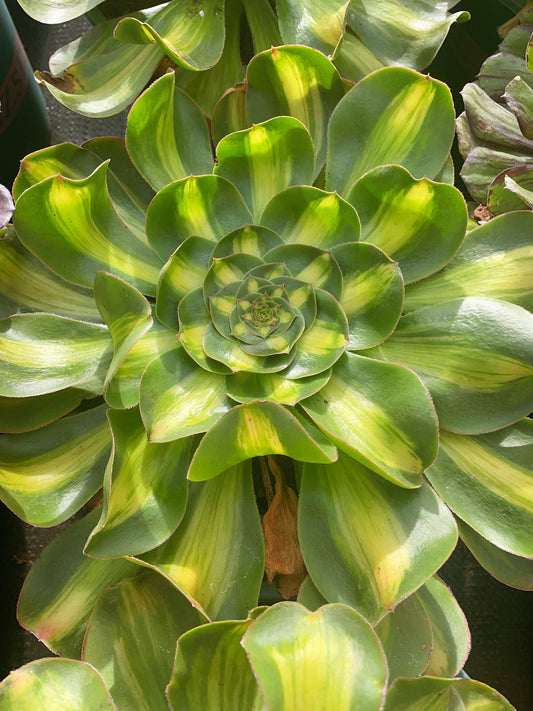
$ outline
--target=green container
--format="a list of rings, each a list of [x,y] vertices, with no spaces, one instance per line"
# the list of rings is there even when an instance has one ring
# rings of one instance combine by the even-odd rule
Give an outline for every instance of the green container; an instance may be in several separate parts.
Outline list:
[[[20,161],[26,154],[48,145],[50,137],[50,131],[44,99],[40,88],[33,78],[33,72],[4,0],[0,0],[0,183],[10,187],[19,169]]]

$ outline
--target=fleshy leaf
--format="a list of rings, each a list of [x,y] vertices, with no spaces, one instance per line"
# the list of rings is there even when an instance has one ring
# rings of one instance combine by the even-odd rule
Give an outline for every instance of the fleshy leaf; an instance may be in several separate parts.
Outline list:
[[[389,671],[389,683],[400,676],[415,677],[421,675],[426,667],[431,652],[432,640],[431,624],[415,593],[396,606],[394,611],[389,613],[376,625],[375,629],[386,654]]]
[[[360,82],[340,101],[332,115],[329,128],[329,141],[327,171],[327,190],[337,190],[343,197],[348,194],[354,182],[371,169],[386,164],[398,164],[403,166],[416,178],[432,178],[437,174],[448,157],[454,134],[454,109],[449,89],[441,82],[401,67],[387,67],[372,74]],[[355,114],[358,118],[357,123],[352,120]]]
[[[142,416],[151,442],[164,442],[205,432],[230,410],[233,403],[226,397],[225,378],[221,375],[206,371],[199,366],[180,348],[165,353],[152,361],[142,377],[140,403]]]
[[[371,347],[383,340],[393,331],[401,314],[404,295],[402,274],[397,264],[379,249],[368,243],[349,243],[332,248],[332,253],[341,269],[343,277],[343,289],[340,304],[348,320],[349,332],[349,350],[356,350]]]
[[[304,410],[335,442],[339,447],[392,482],[408,488],[420,486],[422,472],[435,458],[438,444],[436,416],[428,392],[414,373],[396,364],[385,364],[359,355],[348,353],[337,364],[329,381],[321,391],[301,403]],[[412,405],[407,412],[405,407],[407,401]],[[383,447],[384,440],[388,446]]]
[[[533,590],[533,559],[520,557],[507,552],[495,546],[478,534],[463,521],[458,520],[458,525],[461,538],[481,565],[494,577],[506,585],[525,590]]]
[[[162,573],[188,597],[197,608],[204,610],[210,619],[235,619],[244,618],[250,608],[257,604],[257,598],[264,570],[264,549],[261,527],[251,477],[251,462],[246,462],[227,470],[223,475],[209,482],[191,485],[185,515],[175,533],[161,546],[141,557],[139,561]],[[228,551],[235,552],[228,557]]]
[[[294,44],[310,46],[327,55],[333,55],[343,35],[344,31],[346,10],[350,3],[345,0],[320,0],[311,4],[307,3],[303,0],[279,0],[277,7],[278,9],[280,30],[285,44]]]
[[[383,166],[368,173],[355,184],[348,195],[348,199],[357,210],[362,225],[361,240],[373,243],[399,264],[406,283],[416,281],[438,270],[451,259],[463,240],[467,223],[466,205],[460,192],[452,186],[431,181],[426,178],[415,180],[402,166]]]
[[[300,461],[329,462],[336,460],[336,449],[317,428],[312,427],[302,419],[298,419],[292,411],[280,405],[266,401],[256,401],[235,406],[214,425],[203,438],[194,456],[188,476],[191,481],[201,481],[213,478],[233,465],[256,456],[268,454],[282,454]],[[227,449],[226,444],[230,437],[233,444],[232,449]]]
[[[49,24],[55,24],[61,22],[65,22],[80,16],[87,12],[96,6],[102,0],[59,0],[52,5],[41,0],[21,0],[20,4],[27,14],[42,23]]]
[[[394,334],[379,347],[365,352],[370,356],[400,363],[415,371],[431,393],[441,427],[466,434],[473,434],[495,430],[517,421],[531,412],[533,399],[533,315],[516,305],[484,297],[466,297],[416,311],[402,317]]]
[[[502,215],[468,232],[462,245],[450,264],[436,274],[415,284],[410,285],[406,290],[405,309],[409,311],[464,296],[486,296],[500,299],[514,303],[533,311],[533,245],[531,241],[531,234],[533,227],[533,212],[521,212]]]
[[[10,397],[24,397],[47,394],[75,385],[90,394],[102,394],[105,374],[112,358],[112,342],[107,328],[102,325],[78,321],[59,316],[37,313],[17,315],[0,322],[0,395]]]
[[[104,321],[108,327],[113,341],[114,349],[114,355],[108,370],[105,383],[106,387],[135,344],[146,332],[152,324],[151,308],[149,303],[140,292],[125,281],[106,272],[100,271],[95,275],[94,290],[95,301]]]
[[[168,688],[168,696],[171,707],[177,711],[195,711],[199,709],[209,709],[209,711],[231,711],[237,702],[243,709],[251,711],[262,711],[264,707],[261,693],[241,641],[252,620],[249,618],[244,621],[223,621],[201,626],[182,635],[178,641],[172,678]]]
[[[128,17],[120,21],[115,30],[115,37],[122,42],[141,45],[156,43],[172,61],[189,69],[200,71],[212,67],[220,58],[224,44],[224,0],[202,0],[200,4],[195,0],[173,0],[147,12],[147,21],[143,22],[135,17]]]
[[[249,63],[247,71],[247,114],[249,121],[255,124],[279,116],[292,116],[300,121],[307,127],[313,141],[316,156],[315,169],[315,177],[321,170],[326,159],[327,141],[327,130],[330,116],[336,105],[344,95],[344,89],[341,78],[333,64],[320,52],[308,46],[293,46],[271,48],[254,57]],[[294,44],[312,44],[298,42]]]
[[[205,618],[191,606],[190,602],[157,573],[148,572],[131,580],[123,580],[116,586],[104,592],[98,601],[89,622],[84,642],[83,659],[100,672],[119,709],[134,709],[138,711],[169,711],[165,691],[172,669],[176,640],[184,632],[204,622]]]
[[[475,436],[466,436],[442,431],[438,458],[428,470],[427,475],[432,485],[457,515],[493,544],[515,555],[533,557],[533,543],[531,532],[533,525],[533,421],[525,419],[518,423],[492,433]],[[472,506],[472,501],[483,501],[483,506]]]
[[[423,677],[416,679],[400,679],[395,682],[388,692],[384,711],[424,711],[430,708],[435,711],[479,711],[483,710],[492,711],[514,711],[513,707],[497,692],[484,684],[468,679],[444,679],[432,677]]]
[[[184,513],[187,495],[186,476],[191,456],[192,442],[189,438],[166,444],[153,444],[149,442],[137,408],[129,410],[109,412],[109,420],[113,437],[113,451],[104,482],[104,505],[100,520],[91,535],[84,552],[93,557],[108,558],[138,554],[154,548],[165,540],[175,529]]]
[[[72,388],[39,396],[33,396],[21,398],[0,396],[0,433],[21,433],[37,429],[52,422],[74,410],[80,403],[84,395],[83,391]]]
[[[175,87],[174,74],[169,72],[152,84],[137,100],[130,111],[127,128],[126,139],[128,150],[136,166],[155,189],[159,190],[168,184],[192,174],[212,173],[213,162],[207,125],[199,108],[182,90]]]
[[[316,375],[296,380],[289,380],[282,375],[262,373],[239,372],[226,377],[226,387],[228,395],[238,402],[243,403],[255,400],[266,400],[281,404],[294,405],[301,400],[310,396],[322,389],[329,379],[331,371],[327,370]]]
[[[53,526],[65,520],[79,509],[102,485],[104,471],[110,453],[111,439],[105,415],[105,407],[98,407],[68,418],[63,418],[41,429],[19,435],[6,435],[0,438],[0,490],[2,499],[20,517],[36,526]]]
[[[242,195],[257,222],[266,204],[274,194],[292,185],[312,183],[315,160],[312,141],[309,133],[299,120],[284,116],[274,118],[245,130],[227,136],[220,141],[216,149],[217,161],[214,173],[232,182]]]
[[[19,711],[30,711],[37,708],[41,711],[57,711],[59,700],[63,709],[84,709],[84,711],[118,711],[104,684],[102,678],[93,667],[83,662],[69,659],[59,659],[53,658],[36,660],[12,672],[0,685],[0,711],[15,709]]]
[[[87,622],[96,601],[103,591],[125,577],[132,577],[140,571],[140,567],[127,560],[98,560],[87,557],[81,552],[86,540],[99,515],[99,511],[95,510],[82,520],[74,523],[47,547],[33,566],[25,581],[19,602],[18,614],[21,624],[32,632],[53,651],[66,656],[79,657]]]
[[[268,226],[280,235],[285,242],[311,245],[323,249],[329,249],[337,245],[359,240],[360,232],[359,218],[352,206],[334,193],[328,193],[317,188],[309,186],[293,186],[275,195],[266,206],[260,219],[261,224]]]
[[[83,320],[101,322],[101,317],[89,291],[66,282],[46,267],[21,244],[13,228],[8,227],[6,234],[0,241],[0,316],[4,318],[18,313],[35,312],[46,312]]]
[[[300,491],[299,536],[306,566],[313,581],[323,596],[330,601],[348,604],[374,623],[425,582],[443,564],[454,549],[458,537],[453,516],[428,485],[424,484],[417,490],[406,490],[391,484],[343,454],[339,454],[338,462],[328,465],[305,464]]]
[[[220,98],[214,107],[211,125],[211,135],[215,146],[227,135],[233,132],[242,130],[249,128],[250,124],[247,117],[246,108],[246,86],[242,84],[227,90]],[[255,3],[258,0],[251,0]]]
[[[470,635],[466,618],[450,590],[437,576],[433,576],[414,595],[422,605],[431,625],[432,635],[431,653],[424,674],[442,677],[455,677],[463,667],[470,651]]]
[[[217,259],[240,253],[243,253],[257,257],[262,258],[272,249],[282,244],[284,240],[274,231],[262,226],[246,224],[245,226],[237,229],[227,234],[218,241],[212,252],[212,258]]]
[[[114,115],[129,105],[143,89],[149,81],[164,53],[155,45],[140,47],[119,42],[113,35],[117,20],[111,20],[98,24],[81,37],[61,48],[50,58],[50,72],[38,72],[36,76],[57,100],[72,111],[94,118],[102,118]]]
[[[387,674],[383,652],[374,632],[365,620],[353,610],[343,605],[327,605],[314,612],[307,611],[302,605],[287,602],[270,607],[251,625],[242,642],[264,694],[268,707],[280,711],[316,711],[327,708],[349,711],[360,709],[367,711],[378,711],[381,707]]]
[[[107,163],[103,165],[86,179],[72,180],[58,176],[46,179],[24,192],[18,200],[15,221],[17,232],[22,243],[49,267],[63,278],[78,285],[92,288],[94,277],[99,270],[106,270],[124,279],[145,294],[154,295],[160,269],[162,265],[156,254],[132,234],[118,217],[112,205],[106,186]]]
[[[220,176],[207,175],[187,178],[169,185],[158,193],[152,202],[147,215],[147,234],[152,246],[163,259],[167,260],[185,239],[191,236],[198,236],[215,242],[224,235],[252,221],[251,215],[234,185]]]

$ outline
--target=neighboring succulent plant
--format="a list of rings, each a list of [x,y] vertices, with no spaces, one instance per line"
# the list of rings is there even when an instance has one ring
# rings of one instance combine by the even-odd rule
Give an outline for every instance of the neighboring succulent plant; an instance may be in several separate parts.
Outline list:
[[[200,105],[209,117],[222,92],[244,79],[244,68],[253,54],[282,44],[304,44],[333,56],[344,77],[355,82],[372,71],[390,64],[420,70],[430,63],[440,47],[452,23],[466,21],[469,16],[467,12],[448,13],[458,0],[424,2],[422,9],[418,0],[320,0],[310,3],[299,0],[278,0],[274,7],[272,0],[173,0],[154,6],[153,0],[84,0],[18,0],[25,11],[40,22],[51,23],[64,22],[91,10],[93,19],[103,20],[82,37],[57,51],[50,60],[50,72],[42,72],[37,75],[59,101],[72,110],[95,117],[109,116],[129,105],[142,90],[159,66],[178,66],[177,81]]]
[[[533,55],[531,35],[533,31],[533,10],[527,8],[517,16],[517,25],[511,28],[499,48],[499,52],[488,58],[481,68],[477,83],[467,84],[463,91],[465,111],[458,119],[457,125],[459,148],[465,160],[461,174],[473,198],[487,207],[493,216],[516,210],[532,209],[533,202]]]
[[[433,576],[455,548],[458,526],[465,541],[495,575],[519,587],[533,587],[531,474],[533,375],[533,289],[530,273],[532,213],[508,214],[466,234],[465,200],[449,181],[454,116],[450,93],[442,83],[404,68],[385,68],[370,75],[343,96],[343,83],[333,64],[316,49],[282,46],[259,54],[249,64],[240,112],[218,122],[215,161],[208,126],[197,105],[175,85],[173,73],[162,76],[134,103],[125,139],[94,139],[81,148],[67,143],[27,156],[15,185],[16,219],[0,244],[3,317],[0,353],[1,495],[19,517],[46,527],[67,519],[103,486],[103,505],[74,525],[45,551],[26,581],[19,606],[20,620],[55,651],[87,661],[101,672],[118,708],[165,708],[164,688],[171,675],[175,640],[184,633],[194,646],[218,624],[234,625],[265,599],[264,573],[308,608],[335,602],[314,618],[319,639],[321,615],[362,615],[382,639],[391,676],[456,675],[469,651],[464,622],[446,588]],[[449,693],[472,709],[479,686],[428,678],[390,687],[396,710],[419,694]],[[368,708],[380,708],[387,683],[382,653],[371,631],[364,628],[379,663]],[[306,615],[298,605],[282,603],[250,622],[250,631],[270,614]],[[266,703],[278,711],[276,693],[264,684]],[[326,660],[334,671],[342,654],[337,647]],[[404,629],[409,629],[410,654],[403,653]],[[259,678],[252,648],[245,645]]]

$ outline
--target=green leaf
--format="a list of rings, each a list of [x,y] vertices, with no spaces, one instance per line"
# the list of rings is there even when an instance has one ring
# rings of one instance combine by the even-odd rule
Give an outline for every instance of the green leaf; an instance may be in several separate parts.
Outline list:
[[[322,389],[329,379],[331,374],[330,369],[321,373],[305,378],[289,380],[282,375],[262,373],[238,372],[226,377],[226,388],[229,396],[238,402],[243,403],[250,402],[254,400],[266,400],[281,404],[294,405],[301,400],[310,396]]]
[[[399,263],[404,278],[407,283],[419,280],[444,266],[452,257],[462,242],[467,227],[467,213],[464,199],[459,191],[452,186],[431,181],[426,178],[417,181],[402,166],[383,166],[368,173],[355,184],[348,195],[349,202],[354,205],[360,217],[362,229],[361,239],[374,244]]]
[[[381,345],[366,353],[372,357],[400,363],[414,370],[431,393],[441,427],[466,434],[474,434],[498,429],[519,420],[531,411],[533,402],[533,315],[521,308],[505,302],[483,297],[466,297],[416,311],[402,317],[394,334]]]
[[[304,410],[328,435],[343,450],[395,484],[409,488],[420,486],[422,472],[435,458],[438,445],[436,416],[428,392],[414,373],[396,364],[385,364],[359,355],[348,353],[337,364],[329,381],[320,392],[301,403]]]
[[[274,194],[292,185],[312,183],[315,161],[312,140],[306,128],[297,119],[282,116],[274,118],[245,130],[227,136],[221,140],[216,149],[217,163],[214,173],[232,182],[242,195],[257,222],[266,204]]]
[[[59,316],[38,313],[17,315],[0,322],[0,395],[10,397],[25,397],[46,394],[72,386],[76,386],[91,394],[102,394],[105,374],[112,358],[111,338],[105,326],[74,320]]]
[[[305,420],[296,417],[295,413],[280,405],[266,401],[257,401],[235,406],[214,425],[203,438],[194,456],[188,477],[192,481],[201,481],[213,478],[233,465],[256,456],[268,454],[282,454],[300,461],[329,462],[336,460],[336,449],[318,429],[309,426]],[[230,450],[226,447],[226,443],[231,440],[233,444]]]
[[[265,261],[274,263],[279,262],[284,264],[294,278],[302,282],[310,284],[317,290],[322,290],[327,292],[336,299],[341,298],[343,278],[338,264],[330,252],[309,245],[295,244],[283,244],[269,251],[265,256]],[[320,292],[317,291],[318,306],[320,311]]]
[[[181,634],[203,622],[205,618],[191,606],[190,602],[158,574],[149,572],[132,580],[123,580],[116,586],[104,592],[98,601],[89,622],[84,642],[83,658],[100,672],[119,709],[134,709],[138,711],[168,711],[168,704],[165,692],[172,670],[176,641]]]
[[[493,433],[475,436],[466,436],[442,431],[438,457],[427,473],[430,482],[455,513],[491,543],[515,555],[533,557],[533,542],[531,534],[533,523],[533,469],[532,465],[533,441],[533,421],[525,419],[516,424]],[[483,501],[483,506],[472,506],[472,501]]]
[[[465,616],[448,587],[435,575],[426,582],[414,595],[421,604],[431,624],[432,637],[431,653],[424,674],[442,677],[455,677],[463,667],[470,651],[470,634]]]
[[[230,182],[219,176],[208,175],[187,178],[169,185],[158,193],[152,202],[147,215],[147,232],[150,242],[155,250],[163,259],[168,260],[179,245],[191,236],[198,236],[215,242],[224,235],[252,221],[251,215],[240,194]]]
[[[425,484],[415,490],[405,490],[386,481],[340,452],[338,461],[329,465],[305,464],[300,491],[299,518],[299,537],[306,566],[316,586],[323,596],[331,602],[342,602],[359,611],[370,623],[375,623],[402,600],[422,585],[443,564],[454,549],[458,537],[453,516],[429,486]]]
[[[83,391],[71,388],[44,395],[19,398],[13,398],[0,396],[0,433],[18,433],[27,432],[39,428],[52,422],[74,410],[80,403],[84,395]]]
[[[154,296],[161,263],[155,253],[135,237],[125,226],[117,215],[110,200],[106,184],[107,164],[103,164],[86,179],[72,180],[58,176],[46,179],[24,192],[18,200],[15,224],[19,237],[25,246],[50,268],[66,280],[79,285],[92,288],[94,278],[97,272],[103,269],[123,278],[144,293]]]
[[[250,124],[247,117],[246,104],[247,88],[243,83],[233,88],[228,89],[220,98],[214,106],[211,125],[211,132],[213,143],[215,146],[227,135],[231,133],[249,128]],[[258,0],[253,0],[254,4]]]
[[[454,132],[454,112],[452,100],[448,87],[437,80],[400,67],[387,67],[372,74],[360,82],[340,101],[332,115],[330,123],[327,171],[327,189],[335,190],[345,197],[349,192],[354,182],[371,169],[386,164],[398,164],[404,166],[416,179],[425,177],[433,178],[447,159],[452,143]],[[357,123],[352,120],[355,114],[358,118]]]
[[[451,25],[455,22],[466,22],[470,16],[468,12],[449,13],[448,9],[456,4],[453,0],[444,2],[433,0],[426,2],[421,6],[418,0],[387,0],[375,3],[368,0],[360,0],[350,3],[347,18],[348,23],[367,46],[371,48],[378,58],[386,65],[400,65],[419,70],[429,65],[438,51],[446,36]]]
[[[157,44],[172,61],[189,69],[198,71],[212,67],[220,58],[224,44],[224,0],[180,0],[173,0],[147,12],[147,21],[143,22],[135,17],[128,17],[120,21],[115,30],[115,36],[119,41],[134,44]]]
[[[328,193],[317,188],[309,186],[293,186],[275,195],[266,206],[260,218],[260,222],[278,233],[286,243],[306,244],[322,249],[329,249],[337,245],[359,240],[360,232],[359,218],[352,206],[334,193]]]
[[[178,348],[167,352],[153,360],[147,368],[141,382],[140,406],[143,419],[151,442],[166,442],[206,431],[231,409],[233,403],[226,397],[225,378],[221,375],[206,371],[198,366],[182,349]]]
[[[105,468],[110,452],[111,439],[105,415],[105,407],[101,406],[71,417],[64,418],[35,431],[17,435],[5,435],[0,438],[0,490],[3,501],[21,518],[37,526],[52,526],[62,522],[74,513],[101,488]]]
[[[529,139],[533,139],[533,88],[526,83],[521,77],[517,76],[506,86],[505,92],[503,97],[506,103],[511,109],[517,118],[522,134]]]
[[[102,678],[93,667],[82,662],[68,659],[51,659],[36,660],[12,672],[0,685],[0,711],[8,711],[15,709],[22,711],[30,711],[37,708],[41,711],[57,711],[59,699],[63,709],[82,709],[86,711],[118,711],[104,685]]]
[[[237,619],[245,617],[249,609],[257,604],[257,598],[264,570],[264,546],[251,475],[251,463],[247,462],[227,470],[223,475],[207,483],[191,485],[185,515],[176,531],[164,544],[141,557],[139,561],[162,573],[188,597],[194,605],[206,613],[210,619]],[[234,551],[232,555],[228,556],[228,551]]]
[[[327,605],[314,612],[308,612],[302,605],[287,602],[270,607],[251,625],[242,642],[248,654],[269,708],[279,711],[318,711],[325,708],[334,708],[340,711],[378,711],[381,707],[387,674],[383,652],[374,632],[364,619],[353,610],[343,605]]]
[[[163,56],[163,52],[156,46],[132,46],[118,41],[113,35],[117,20],[113,19],[98,24],[84,35],[58,50],[50,59],[50,72],[37,72],[36,77],[43,84],[57,100],[72,111],[94,118],[102,118],[111,116],[121,111],[129,105],[147,84]]]
[[[416,679],[399,679],[391,687],[387,695],[384,711],[426,711],[430,709],[434,711],[514,711],[513,707],[497,692],[484,684],[468,679],[443,679],[431,677],[423,677]]]
[[[310,4],[302,0],[279,0],[277,5],[279,17],[280,30],[285,44],[295,44],[313,47],[324,54],[332,56],[344,33],[346,11],[350,3],[345,0],[319,0]]]
[[[101,270],[96,274],[94,284],[94,298],[102,317],[108,327],[113,341],[114,349],[114,355],[108,370],[104,384],[107,386],[135,344],[146,332],[152,324],[151,308],[149,303],[138,290],[131,286],[127,282]]]
[[[511,302],[533,311],[533,246],[531,242],[531,232],[533,228],[533,212],[520,212],[502,215],[468,232],[462,245],[448,266],[436,274],[415,284],[410,285],[406,290],[405,309],[409,311],[464,296],[487,296]]]
[[[56,653],[79,658],[87,622],[96,601],[103,591],[125,577],[131,577],[139,573],[140,567],[127,560],[98,560],[87,557],[81,552],[86,540],[99,515],[99,510],[94,510],[82,520],[74,523],[62,533],[46,548],[32,568],[25,581],[19,601],[18,614],[21,624]]]
[[[133,161],[139,170],[157,191],[169,184],[192,174],[212,173],[213,162],[207,125],[199,108],[182,90],[175,87],[174,74],[169,72],[157,80],[137,99],[129,114],[126,135],[127,147]]]
[[[384,63],[380,61],[372,51],[372,49],[366,46],[350,28],[346,26],[343,37],[335,52],[334,58],[334,62],[341,75],[346,81],[357,82],[373,72],[384,67]]]
[[[265,227],[247,224],[243,227],[239,228],[227,234],[218,241],[212,252],[212,259],[218,259],[241,253],[254,256],[261,259],[272,249],[284,243],[281,237],[274,231]]]
[[[261,711],[264,707],[262,696],[245,651],[240,643],[243,636],[253,620],[249,618],[244,621],[230,621],[216,622],[198,627],[182,635],[178,642],[172,678],[168,688],[168,696],[171,707],[177,711],[196,711],[200,709],[209,709],[209,711],[234,711],[238,705],[248,711]]]
[[[533,590],[533,558],[525,558],[511,554],[492,544],[477,533],[462,520],[457,521],[461,538],[481,565],[494,577],[506,585],[525,590]]]
[[[0,317],[4,318],[18,313],[37,312],[47,312],[83,320],[100,322],[101,318],[90,292],[66,282],[46,267],[22,245],[12,227],[8,227],[6,234],[0,241]]]
[[[105,401],[113,408],[126,408],[133,407],[139,403],[141,378],[147,365],[153,360],[168,351],[176,348],[176,333],[160,325],[157,321],[153,321],[151,328],[135,343],[122,362],[109,383],[105,392]]]
[[[327,604],[327,600],[320,594],[309,575],[306,576],[300,587],[298,592],[297,601],[305,606],[309,611],[316,611],[322,606]]]
[[[110,160],[108,175],[108,186],[110,197],[120,218],[137,238],[147,244],[145,228],[146,213],[148,206],[154,195],[153,191],[142,175],[136,169],[127,151],[124,139],[113,137],[102,137],[92,139],[84,143],[84,147],[94,153],[103,161]]]
[[[100,520],[93,531],[85,548],[85,553],[96,558],[113,558],[141,553],[154,548],[170,536],[177,526],[184,513],[187,495],[186,476],[192,454],[193,441],[186,439],[166,444],[153,444],[149,442],[137,408],[123,411],[110,411],[109,418],[113,439],[113,451],[104,482],[104,505]]]
[[[343,83],[334,65],[320,52],[308,46],[271,47],[255,57],[250,61],[247,70],[247,119],[254,124],[279,116],[291,116],[299,120],[308,129],[313,141],[316,158],[315,167],[315,178],[320,172],[326,160],[328,123],[332,112],[344,95]],[[309,42],[295,42],[294,44],[312,44]]]
[[[354,350],[372,347],[386,338],[394,329],[401,314],[404,295],[403,278],[399,266],[380,250],[368,243],[350,243],[334,247],[332,253],[342,272],[343,280],[343,288],[340,304],[348,320],[349,334],[349,349]]]
[[[400,676],[413,677],[420,676],[426,667],[432,648],[432,634],[430,622],[415,593],[396,606],[394,611],[389,613],[376,625],[375,629],[386,654],[389,671],[389,683]]]
[[[67,21],[80,16],[92,9],[99,3],[99,0],[67,0],[55,0],[53,4],[47,3],[40,0],[21,0],[20,4],[27,14],[42,23],[50,24],[54,24]]]
[[[279,46],[284,44],[279,31],[277,14],[268,0],[243,0],[243,4],[246,14],[246,19],[249,27],[253,42],[254,54],[257,54],[274,46]]]

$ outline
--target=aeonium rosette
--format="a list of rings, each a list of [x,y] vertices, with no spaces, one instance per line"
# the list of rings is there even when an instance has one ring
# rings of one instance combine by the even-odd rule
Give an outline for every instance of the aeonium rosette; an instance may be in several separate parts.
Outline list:
[[[78,525],[76,536],[94,568],[93,595],[131,573],[131,560],[161,573],[213,619],[244,618],[257,601],[263,574],[285,576],[292,592],[309,572],[299,597],[348,603],[374,624],[414,591],[423,590],[457,543],[456,512],[463,537],[501,570],[511,561],[531,558],[531,500],[513,498],[505,482],[526,479],[532,432],[527,416],[533,399],[533,328],[531,283],[527,278],[532,214],[506,216],[466,234],[467,214],[463,197],[449,182],[454,119],[450,94],[443,84],[409,70],[389,67],[369,76],[347,92],[329,59],[306,47],[279,47],[259,55],[249,64],[246,84],[220,100],[211,128],[222,134],[213,160],[211,133],[198,107],[165,74],[136,101],[129,117],[125,144],[117,139],[94,139],[81,148],[66,144],[27,157],[15,186],[17,201],[14,226],[3,241],[2,412],[3,498],[19,515],[41,526],[66,519],[103,485],[103,506]],[[47,643],[58,650],[73,633],[47,623],[51,600],[27,603],[48,562],[29,581],[20,608],[25,625],[45,631]],[[256,498],[270,502],[265,524],[266,550]],[[81,639],[88,612],[84,609],[72,623]],[[471,507],[472,496],[485,504]]]

